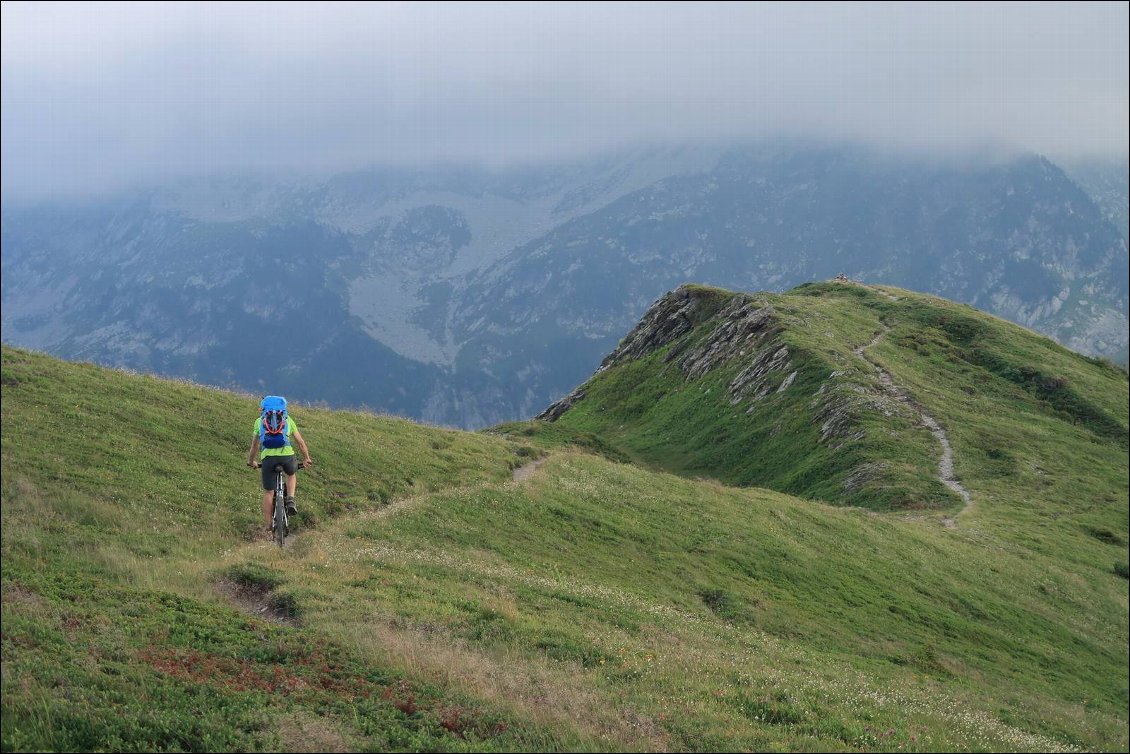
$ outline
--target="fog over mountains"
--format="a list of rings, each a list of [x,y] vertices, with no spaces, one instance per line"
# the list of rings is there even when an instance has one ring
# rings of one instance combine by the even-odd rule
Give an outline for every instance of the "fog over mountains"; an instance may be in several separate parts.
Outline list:
[[[227,175],[183,180],[106,199],[5,204],[2,231],[3,341],[55,354],[345,407],[367,407],[446,425],[472,428],[533,415],[585,379],[656,298],[686,281],[770,292],[838,275],[908,288],[961,301],[1035,329],[1080,352],[1127,359],[1126,161],[1060,166],[1032,153],[1003,161],[882,156],[864,148],[775,143],[641,147],[587,160],[495,170],[474,167],[380,168],[319,177]]]

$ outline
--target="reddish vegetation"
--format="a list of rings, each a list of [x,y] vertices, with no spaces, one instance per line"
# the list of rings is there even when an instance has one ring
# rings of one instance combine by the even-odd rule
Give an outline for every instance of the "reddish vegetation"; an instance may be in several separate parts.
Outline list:
[[[465,710],[458,706],[454,706],[442,709],[440,717],[440,723],[443,728],[457,735],[461,736],[468,723],[463,717]]]
[[[423,711],[418,704],[416,692],[409,681],[401,680],[386,686],[348,672],[339,664],[327,658],[322,648],[307,653],[290,655],[284,665],[216,655],[190,649],[150,647],[141,653],[141,659],[159,671],[175,678],[240,692],[261,692],[286,696],[290,695],[327,693],[346,698],[368,698],[377,694],[407,717]],[[458,705],[448,706],[438,703],[433,707],[428,704],[428,710],[437,716],[442,728],[462,738],[469,729],[481,736],[497,736],[508,730],[506,724],[499,722],[487,731],[468,709]]]
[[[194,650],[150,649],[142,653],[142,659],[158,670],[174,677],[237,691],[257,691],[286,695],[308,690],[313,691],[322,690],[346,697],[369,697],[378,689],[378,685],[363,677],[345,673],[342,668],[329,662],[318,652],[303,656],[292,657],[286,666],[253,662],[245,659],[212,655]]]
[[[399,710],[406,715],[410,716],[417,711],[415,695],[407,681],[402,680],[395,686],[389,686],[382,693],[382,699],[388,700]]]

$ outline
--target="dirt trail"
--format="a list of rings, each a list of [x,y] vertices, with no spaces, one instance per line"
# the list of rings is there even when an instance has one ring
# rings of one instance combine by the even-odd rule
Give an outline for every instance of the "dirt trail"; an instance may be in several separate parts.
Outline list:
[[[218,593],[225,597],[240,610],[246,614],[254,616],[276,624],[297,627],[301,625],[297,618],[287,614],[285,610],[273,604],[270,597],[272,591],[270,587],[260,585],[256,586],[242,585],[227,579],[223,579],[216,583],[215,588]]]
[[[418,503],[423,499],[427,497],[432,493],[423,492],[418,494],[411,494],[404,497],[396,498],[387,505],[376,510],[360,514],[364,518],[386,518],[393,515],[406,508]],[[513,470],[512,479],[516,482],[521,482],[530,478],[541,464],[547,459],[542,459],[528,463]],[[288,546],[290,541],[288,537]]]
[[[427,497],[429,493],[424,493],[395,499],[387,505],[375,511],[361,515],[376,518],[385,518],[395,514]],[[536,470],[546,459],[540,459],[514,469],[512,473],[512,479],[516,482],[521,482],[531,477]]]
[[[887,393],[917,414],[921,422],[928,428],[941,445],[942,453],[939,464],[939,480],[949,489],[961,496],[964,502],[963,508],[952,517],[947,517],[942,521],[948,528],[956,527],[956,517],[969,508],[972,502],[970,492],[955,478],[952,448],[945,431],[934,417],[927,412],[923,406],[913,399],[905,389],[895,383],[890,374],[865,354],[866,350],[877,344],[891,329],[886,324],[882,324],[882,328],[868,344],[855,348],[854,353],[877,369],[880,383]]]
[[[540,459],[514,469],[512,477],[513,481],[520,482],[527,480],[533,475],[536,470],[546,459]]]
[[[277,623],[287,625],[298,625],[297,621],[270,605],[270,589],[243,586],[227,580],[222,580],[216,586],[216,590],[243,612]],[[385,518],[415,504],[428,497],[430,493],[421,493],[399,498],[377,510],[361,514],[362,517]],[[538,468],[548,458],[542,458],[514,469],[512,473],[512,481],[520,483],[530,479]],[[291,534],[285,541],[284,548],[289,548],[293,543],[295,535]],[[255,543],[260,546],[277,547],[273,540]]]

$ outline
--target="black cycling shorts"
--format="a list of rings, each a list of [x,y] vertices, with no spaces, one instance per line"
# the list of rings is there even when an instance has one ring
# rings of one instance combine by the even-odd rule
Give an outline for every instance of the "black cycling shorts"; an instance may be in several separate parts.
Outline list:
[[[262,482],[262,486],[265,491],[270,491],[275,489],[275,470],[278,466],[282,466],[288,476],[296,474],[297,468],[297,459],[295,454],[284,456],[268,456],[261,460]]]

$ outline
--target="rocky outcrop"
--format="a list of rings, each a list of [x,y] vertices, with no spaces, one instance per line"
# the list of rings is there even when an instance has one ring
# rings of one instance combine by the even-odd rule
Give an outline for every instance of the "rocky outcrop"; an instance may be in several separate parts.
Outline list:
[[[727,294],[694,286],[683,286],[656,301],[636,326],[612,353],[604,359],[596,373],[645,357],[669,345],[675,344],[663,357],[663,362],[675,364],[686,379],[695,380],[735,360],[749,363],[729,384],[730,404],[736,404],[746,399],[758,400],[771,393],[787,390],[798,374],[791,361],[790,349],[777,338],[783,329],[776,312],[766,301],[744,294]],[[579,388],[551,405],[535,418],[553,422],[585,396],[585,391]],[[708,318],[718,323],[704,337],[685,338]],[[709,309],[719,306],[718,295],[729,297],[713,315]]]
[[[598,374],[614,366],[642,358],[664,347],[690,332],[705,315],[702,311],[707,292],[694,286],[682,286],[655,301],[640,321],[620,343],[617,348],[604,359],[597,370]],[[576,389],[563,398],[553,403],[534,418],[551,422],[557,419],[585,397],[586,392],[583,387]]]
[[[863,488],[868,484],[882,478],[885,472],[890,466],[888,462],[877,461],[863,463],[853,469],[844,479],[842,483],[842,489],[847,494],[851,494]]]
[[[774,310],[767,303],[739,293],[734,296],[715,317],[720,322],[697,346],[682,354],[668,354],[668,360],[680,355],[678,363],[680,369],[688,379],[697,379],[732,359],[752,355],[768,340],[781,331]]]
[[[878,413],[886,417],[901,416],[912,419],[911,412],[896,399],[873,383],[865,381],[857,373],[848,371],[834,371],[816,392],[809,406],[813,409],[814,422],[820,425],[820,443],[833,442],[832,447],[841,447],[845,442],[862,439],[866,433],[861,427],[861,417],[868,413]]]
[[[746,398],[760,399],[774,391],[781,392],[788,388],[797,375],[797,371],[788,372],[791,367],[788,347],[775,342],[760,352],[749,366],[736,376],[729,386],[732,404],[736,404]]]
[[[603,360],[597,371],[602,371],[612,366],[639,359],[667,345],[693,329],[704,300],[702,293],[692,286],[682,286],[674,291],[669,292],[652,304],[640,321],[620,343],[616,349]]]
[[[555,421],[562,415],[570,409],[579,401],[584,398],[586,391],[581,388],[577,388],[567,396],[552,404],[546,409],[535,417],[535,419],[551,422]]]

